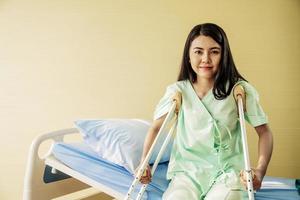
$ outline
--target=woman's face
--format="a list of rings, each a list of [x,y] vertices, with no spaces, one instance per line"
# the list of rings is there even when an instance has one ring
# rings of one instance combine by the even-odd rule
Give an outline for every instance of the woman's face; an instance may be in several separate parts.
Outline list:
[[[221,58],[221,50],[222,50],[219,44],[209,36],[200,35],[193,40],[190,47],[189,52],[190,63],[194,72],[197,74],[197,80],[202,79],[214,80],[214,78],[219,68],[219,66]]]

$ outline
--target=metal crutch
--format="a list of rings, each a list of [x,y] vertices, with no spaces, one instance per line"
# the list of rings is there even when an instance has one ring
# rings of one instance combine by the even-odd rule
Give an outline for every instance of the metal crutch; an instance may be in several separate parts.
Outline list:
[[[145,170],[148,164],[154,150],[154,148],[157,143],[159,138],[162,134],[166,128],[169,122],[171,122],[174,117],[178,113],[181,102],[181,93],[177,92],[174,97],[173,100],[172,105],[158,133],[149,150],[146,156],[146,157],[142,163],[135,178],[130,187],[128,192],[124,199],[125,200],[131,200],[131,195],[139,181]],[[152,167],[151,174],[152,175],[153,175],[162,156],[177,126],[177,119],[176,121],[172,126],[170,129],[168,134],[164,141],[156,159]],[[141,199],[148,184],[143,184],[136,198],[136,200],[140,200]]]
[[[248,148],[246,130],[245,126],[244,111],[246,111],[246,94],[244,88],[240,85],[236,85],[233,90],[233,94],[236,101],[238,105],[239,121],[240,121],[241,131],[242,140],[244,159],[245,169],[247,181],[247,189],[249,200],[254,200],[254,194],[252,178],[250,163]]]

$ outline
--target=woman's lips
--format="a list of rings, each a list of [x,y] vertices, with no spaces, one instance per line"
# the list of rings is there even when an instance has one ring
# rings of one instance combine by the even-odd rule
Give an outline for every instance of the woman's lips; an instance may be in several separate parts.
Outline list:
[[[202,65],[204,66],[200,66],[200,68],[212,68],[212,66],[208,65]]]
[[[206,70],[210,70],[214,67],[206,66],[200,66],[199,69]]]

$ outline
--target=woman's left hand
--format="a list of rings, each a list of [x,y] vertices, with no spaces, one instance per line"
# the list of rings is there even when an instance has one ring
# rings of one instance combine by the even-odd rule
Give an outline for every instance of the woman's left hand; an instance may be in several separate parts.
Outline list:
[[[261,187],[262,182],[263,178],[263,174],[260,170],[256,169],[251,169],[252,176],[253,188],[255,190],[259,190]],[[245,171],[243,169],[240,173],[240,179],[241,183],[245,186],[246,189],[247,187],[247,176]]]

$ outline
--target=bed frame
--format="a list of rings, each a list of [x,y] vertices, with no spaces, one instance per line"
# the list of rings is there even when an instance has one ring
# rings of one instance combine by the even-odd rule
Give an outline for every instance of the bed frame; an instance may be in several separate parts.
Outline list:
[[[57,198],[56,200],[63,199],[68,199],[77,200],[91,196],[94,196],[95,194],[104,193],[110,196],[114,199],[124,199],[125,195],[90,178],[72,169],[58,160],[53,156],[52,151],[55,142],[66,142],[66,135],[79,134],[79,130],[75,128],[68,129],[65,129],[52,132],[41,135],[34,139],[31,145],[28,160],[24,182],[23,200],[47,200]],[[49,150],[45,155],[40,157],[38,153],[45,141],[51,141],[53,142]],[[297,199],[299,198],[296,187],[293,190],[289,189],[283,194],[289,196],[289,199]],[[274,191],[278,191],[269,199],[272,199],[279,191],[285,191],[279,188],[271,190]],[[80,192],[81,196],[80,198],[77,192],[74,196],[72,193],[83,190],[85,190],[84,195]],[[58,198],[67,194],[66,198]],[[286,199],[282,197],[282,193],[279,199]]]
[[[120,194],[119,192],[114,190],[83,175],[70,168],[55,158],[52,154],[53,143],[47,154],[43,157],[39,157],[38,152],[41,144],[48,140],[52,140],[54,144],[54,142],[64,142],[64,136],[72,134],[79,134],[78,129],[74,128],[69,128],[48,133],[41,135],[34,139],[30,147],[30,149],[24,182],[23,200],[39,200],[43,199],[46,200],[55,198],[91,187],[96,188],[99,192],[99,193],[103,192],[111,196],[116,199],[123,199],[124,195]]]

